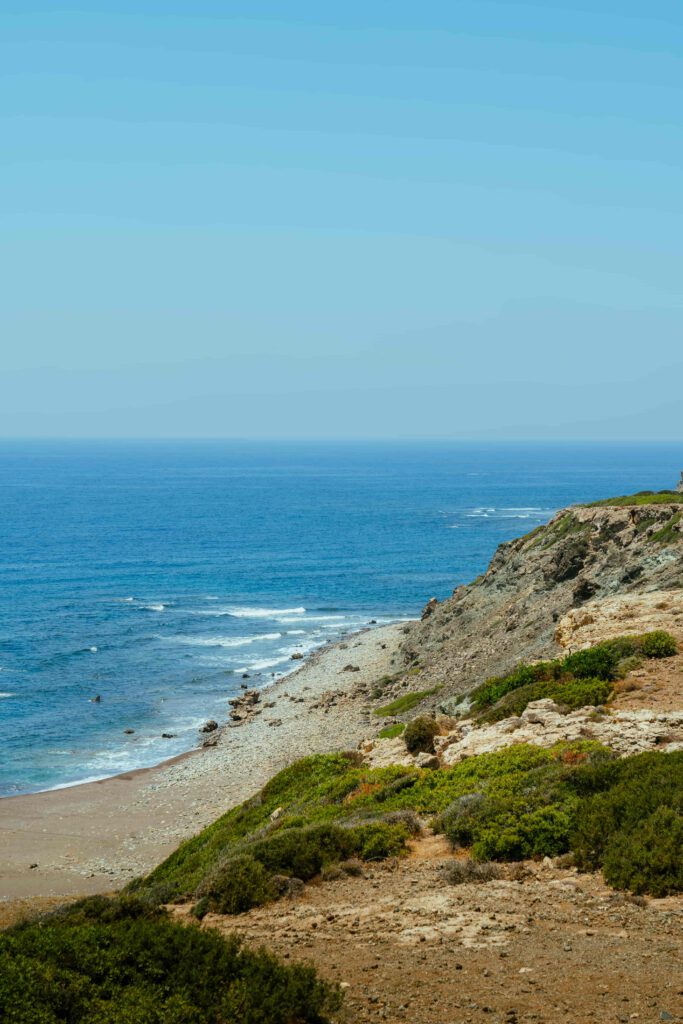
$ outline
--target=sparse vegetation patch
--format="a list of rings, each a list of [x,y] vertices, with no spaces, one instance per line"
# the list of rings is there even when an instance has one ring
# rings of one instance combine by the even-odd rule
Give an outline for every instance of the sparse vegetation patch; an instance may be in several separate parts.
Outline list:
[[[532,664],[522,664],[504,676],[491,678],[470,692],[468,696],[475,716],[480,723],[491,723],[522,712],[531,701],[548,698],[570,710],[593,704],[601,704],[609,699],[613,682],[635,666],[640,658],[655,658],[671,656],[677,652],[677,643],[671,635],[663,631],[655,631],[644,635],[619,637],[569,655],[562,659]]]
[[[402,735],[406,727],[404,723],[394,723],[394,724],[387,726],[380,731],[378,735],[381,738],[391,739]]]
[[[389,704],[379,708],[375,709],[374,714],[378,716],[388,716],[404,714],[411,710],[427,697],[437,693],[439,688],[437,687],[427,690],[410,692],[398,698]]]
[[[667,504],[683,504],[683,493],[669,490],[665,490],[660,492],[644,491],[628,496],[620,496],[596,501],[583,506],[588,508],[603,507],[620,507]]]

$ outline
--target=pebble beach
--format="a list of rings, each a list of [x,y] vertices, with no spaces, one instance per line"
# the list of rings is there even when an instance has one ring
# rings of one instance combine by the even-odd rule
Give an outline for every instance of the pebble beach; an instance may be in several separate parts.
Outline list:
[[[0,899],[5,902],[40,897],[51,898],[109,892],[153,868],[183,841],[262,787],[277,772],[305,754],[353,749],[373,728],[371,708],[352,691],[397,668],[394,659],[405,622],[355,633],[310,655],[300,668],[261,691],[253,712],[241,724],[230,723],[228,701],[215,745],[187,753],[155,767],[73,787],[0,800]]]

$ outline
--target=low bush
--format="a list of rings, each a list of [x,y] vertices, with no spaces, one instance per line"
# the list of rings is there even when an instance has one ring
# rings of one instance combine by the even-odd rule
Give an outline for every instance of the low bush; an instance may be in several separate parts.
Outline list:
[[[473,857],[478,860],[518,861],[532,857],[555,856],[568,850],[576,800],[558,790],[550,794],[539,787],[504,793],[494,790],[490,793],[479,794],[479,799],[457,803],[447,810],[440,820],[440,826],[456,848],[463,847],[470,849]]]
[[[273,883],[272,874],[253,856],[247,854],[228,858],[217,865],[202,882],[195,894],[202,904],[202,911],[212,910],[217,913],[235,915],[264,904],[275,898],[276,890]]]
[[[629,890],[637,894],[647,893],[657,897],[663,897],[683,890],[683,814],[667,806],[661,806],[630,830],[619,830],[612,837],[606,848],[602,865],[605,881],[616,888]]]
[[[634,654],[621,658],[617,666],[617,681],[622,680],[627,675],[643,666],[643,657]]]
[[[677,643],[672,635],[664,631],[654,631],[643,636],[641,642],[641,650],[644,655],[649,658],[663,658],[672,656],[676,654],[678,649]]]
[[[495,704],[509,693],[518,689],[529,686],[540,681],[555,678],[557,662],[542,662],[532,665],[522,664],[506,676],[491,678],[476,688],[469,694],[469,698],[475,710],[485,709]]]
[[[347,876],[354,877],[361,877],[364,873],[363,864],[358,858],[352,858],[337,865]]]
[[[365,861],[379,860],[398,855],[404,851],[406,842],[410,835],[408,825],[400,821],[394,823],[375,821],[359,827],[353,830],[357,842],[356,851],[359,857]]]
[[[230,856],[219,862],[201,882],[194,894],[199,903],[194,913],[201,915],[209,911],[225,914],[239,914],[284,895],[290,891],[288,878],[306,882],[320,874],[330,878],[330,870],[342,862],[379,860],[402,853],[407,840],[414,830],[409,812],[395,812],[382,819],[347,827],[330,823],[303,827],[283,828],[248,845],[246,853]]]
[[[647,753],[602,766],[598,769],[580,771],[573,781],[574,787],[584,796],[572,836],[572,846],[579,866],[588,869],[603,868],[606,880],[617,888],[629,889],[634,892],[663,896],[683,889],[683,751],[666,754]]]
[[[458,885],[468,883],[483,883],[502,878],[502,872],[498,864],[490,862],[480,862],[468,859],[454,859],[446,863],[441,869],[440,873],[446,882],[453,885]]]
[[[262,864],[264,868],[273,873],[289,875],[307,881],[316,876],[325,865],[348,858],[357,851],[359,839],[354,830],[330,823],[307,827],[282,829],[267,837],[248,846],[250,855]]]
[[[576,679],[596,678],[611,681],[615,679],[617,666],[620,659],[616,646],[611,646],[607,644],[600,644],[588,649],[580,650],[567,656],[562,663],[563,674],[567,674]]]
[[[19,926],[0,934],[0,1019],[5,1024],[56,1024],[62,1020],[74,1024],[217,1024],[324,1024],[341,1006],[338,990],[317,978],[314,969],[300,965],[286,966],[267,953],[243,948],[236,937],[223,938],[217,932],[139,916],[107,920],[122,912],[114,900],[109,911],[101,906],[99,918],[89,919],[85,910]]]
[[[435,719],[427,716],[421,716],[412,720],[405,729],[404,738],[407,750],[413,754],[421,752],[434,753],[434,738],[439,732],[439,727]]]

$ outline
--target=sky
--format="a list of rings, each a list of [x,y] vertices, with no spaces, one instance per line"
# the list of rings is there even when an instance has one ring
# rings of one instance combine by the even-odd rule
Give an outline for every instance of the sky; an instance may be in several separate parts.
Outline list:
[[[192,1],[99,0],[58,3],[5,0],[0,5],[0,436],[683,439],[683,136],[683,8],[674,0],[501,0]]]

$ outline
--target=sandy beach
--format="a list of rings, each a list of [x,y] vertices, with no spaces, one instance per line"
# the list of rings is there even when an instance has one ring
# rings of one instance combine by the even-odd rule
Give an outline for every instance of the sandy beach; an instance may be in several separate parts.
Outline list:
[[[241,726],[223,728],[216,746],[194,751],[154,767],[68,788],[0,800],[0,901],[109,892],[151,869],[183,841],[259,789],[275,773],[304,754],[355,748],[362,737],[373,731],[371,710],[354,690],[395,669],[392,662],[405,622],[356,633],[309,656],[301,668],[262,690],[257,713]],[[226,722],[229,710],[226,694]]]

